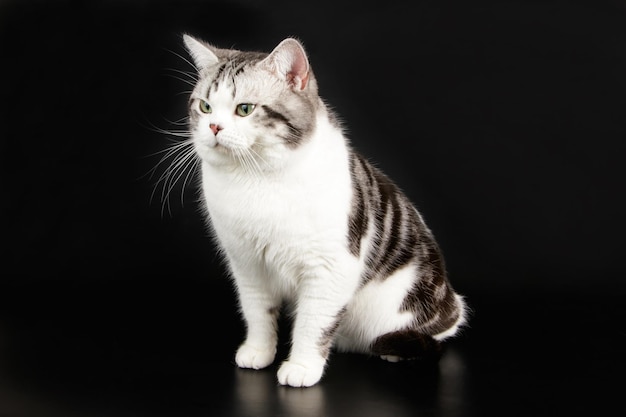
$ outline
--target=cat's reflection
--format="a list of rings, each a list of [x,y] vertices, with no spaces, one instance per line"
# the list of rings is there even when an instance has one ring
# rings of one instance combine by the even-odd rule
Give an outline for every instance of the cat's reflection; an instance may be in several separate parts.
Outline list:
[[[239,415],[259,417],[280,415],[310,417],[317,417],[325,415],[325,403],[323,385],[318,385],[307,388],[295,388],[280,386],[276,378],[276,371],[273,366],[268,369],[258,371],[236,368],[236,375],[235,400]]]
[[[324,386],[319,384],[308,388],[300,389],[294,389],[290,387],[278,386],[278,397],[282,406],[282,410],[289,416],[318,417],[327,415],[325,410],[326,406]]]
[[[439,407],[446,416],[466,416],[473,415],[473,407],[469,397],[468,391],[469,387],[467,371],[467,366],[462,351],[450,347],[440,361],[439,366],[440,383],[438,385],[438,395],[437,402]]]
[[[462,351],[449,347],[436,367],[430,368],[408,363],[404,364],[389,363],[372,358],[368,359],[348,356],[336,357],[334,368],[329,369],[326,380],[309,388],[296,388],[280,386],[276,378],[276,365],[260,371],[235,368],[235,403],[238,412],[234,415],[261,417],[269,416],[328,417],[340,416],[345,417],[353,416],[366,417],[389,415],[400,417],[427,414],[435,410],[446,416],[467,416],[472,414],[472,407],[469,400],[466,366]]]

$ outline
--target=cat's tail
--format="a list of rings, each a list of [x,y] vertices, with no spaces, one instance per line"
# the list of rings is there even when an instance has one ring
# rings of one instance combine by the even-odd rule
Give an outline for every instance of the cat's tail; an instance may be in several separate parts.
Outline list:
[[[374,340],[371,347],[372,354],[379,356],[384,359],[394,362],[401,360],[405,360],[414,359],[422,361],[435,362],[440,359],[442,350],[441,343],[428,334],[420,333],[419,331],[407,329],[388,333],[381,336]]]

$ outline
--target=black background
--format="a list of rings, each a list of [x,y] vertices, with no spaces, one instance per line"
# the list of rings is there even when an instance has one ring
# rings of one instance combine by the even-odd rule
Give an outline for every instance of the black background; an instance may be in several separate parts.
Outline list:
[[[181,71],[191,72],[182,43],[181,33],[191,34],[220,46],[269,51],[286,36],[297,36],[305,46],[325,100],[341,116],[353,146],[387,172],[419,207],[443,248],[452,282],[474,309],[473,326],[456,346],[475,388],[416,407],[438,415],[488,415],[491,394],[521,414],[561,408],[566,398],[584,398],[589,409],[610,408],[617,388],[607,382],[610,372],[623,368],[625,247],[624,158],[626,151],[626,5],[617,1],[399,1],[343,3],[336,1],[52,1],[0,1],[0,144],[2,199],[2,285],[0,289],[0,415],[69,415],[67,410],[97,410],[104,415],[178,415],[184,402],[186,415],[273,415],[267,401],[289,414],[289,404],[317,404],[315,395],[335,398],[320,390],[300,395],[281,390],[281,401],[265,399],[276,389],[272,373],[232,373],[232,354],[243,332],[232,290],[203,223],[195,181],[179,181],[163,203],[157,181],[167,165],[155,154],[172,144],[159,129],[180,129],[173,122],[185,117],[188,86]],[[326,383],[364,395],[343,379],[356,372],[367,382],[362,363],[338,354],[337,371]],[[237,390],[242,381],[268,389],[245,400]],[[492,360],[483,379],[483,362],[471,363],[474,356]],[[214,378],[222,391],[209,391],[212,371],[221,376]],[[563,378],[577,389],[563,388]],[[555,385],[563,395],[553,400]]]

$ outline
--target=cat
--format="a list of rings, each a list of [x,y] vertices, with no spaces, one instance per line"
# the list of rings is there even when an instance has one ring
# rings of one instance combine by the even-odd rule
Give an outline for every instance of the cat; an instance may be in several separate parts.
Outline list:
[[[277,351],[278,319],[284,304],[292,308],[292,330],[289,357],[277,368],[278,384],[304,388],[320,382],[332,350],[373,355],[392,362],[407,359],[438,358],[441,341],[456,334],[467,322],[468,308],[464,298],[453,290],[447,276],[443,257],[433,234],[414,205],[391,180],[351,146],[338,119],[318,94],[318,85],[302,43],[294,38],[286,38],[269,53],[222,49],[184,33],[183,40],[198,74],[189,101],[188,129],[195,156],[200,166],[201,186],[208,227],[232,277],[246,331],[245,339],[234,356],[238,367],[260,369],[273,363]]]

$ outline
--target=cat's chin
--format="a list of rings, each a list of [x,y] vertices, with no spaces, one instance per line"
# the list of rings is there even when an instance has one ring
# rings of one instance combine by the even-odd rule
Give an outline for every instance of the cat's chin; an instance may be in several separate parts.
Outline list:
[[[218,144],[213,147],[206,147],[203,149],[197,151],[198,154],[203,162],[221,171],[227,172],[238,171],[238,170],[259,172],[260,168],[257,161],[249,161],[250,156],[242,156],[243,151]]]

